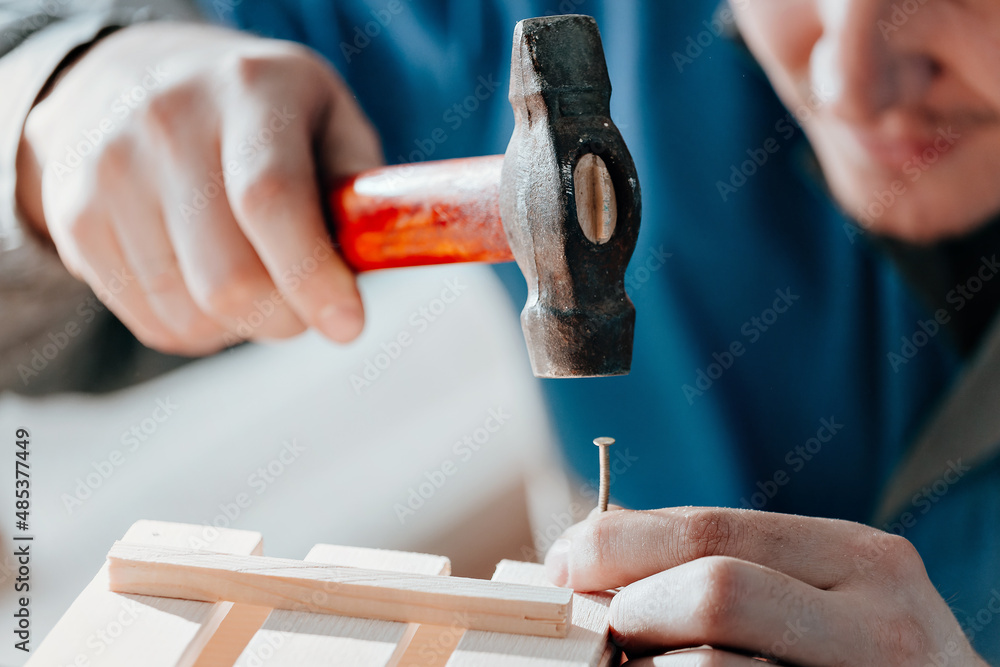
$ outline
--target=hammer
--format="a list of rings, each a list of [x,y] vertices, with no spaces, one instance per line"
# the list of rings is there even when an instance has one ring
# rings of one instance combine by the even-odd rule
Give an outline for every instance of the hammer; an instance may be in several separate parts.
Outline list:
[[[359,173],[340,182],[330,195],[335,238],[347,263],[356,271],[457,262],[504,262],[516,259],[528,285],[528,298],[520,318],[534,374],[546,378],[627,375],[631,365],[635,310],[624,289],[624,273],[637,241],[641,207],[640,189],[634,163],[609,111],[611,88],[597,22],[590,16],[566,15],[521,20],[514,29],[509,97],[516,123],[506,154],[383,167]]]

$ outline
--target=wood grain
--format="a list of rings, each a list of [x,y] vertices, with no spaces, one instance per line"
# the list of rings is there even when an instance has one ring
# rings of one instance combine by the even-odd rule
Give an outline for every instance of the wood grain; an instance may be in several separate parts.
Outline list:
[[[144,546],[118,542],[109,551],[110,588],[119,592],[207,601],[228,601],[298,611],[307,611],[406,622],[423,623],[538,636],[563,637],[567,633],[573,593],[565,589],[459,578],[385,572],[361,568],[318,565],[297,560],[216,554],[198,550]]]
[[[567,636],[563,639],[508,635],[492,632],[467,631],[446,666],[450,667],[603,667],[612,664],[617,652],[607,639],[609,630],[608,611],[612,597],[611,593],[583,594],[575,593],[573,597],[572,623]],[[500,562],[492,581],[551,587],[543,565],[505,560]]]
[[[339,664],[363,665],[367,667],[389,667],[400,664],[411,665],[401,661],[418,629],[433,627],[387,621],[275,609],[236,662],[234,667],[256,667],[264,663],[268,667],[327,667],[335,655]],[[446,557],[403,552],[319,544],[312,548],[305,560],[309,562],[426,575],[446,575],[450,573],[450,562]]]
[[[106,563],[91,582],[77,598],[27,662],[30,667],[47,667],[67,665],[86,665],[92,667],[191,667],[234,605],[118,594],[109,590],[108,567]],[[152,521],[139,521],[130,528],[122,539],[122,543],[185,547],[195,545],[200,548],[240,555],[260,554],[262,547],[262,536],[256,532]]]

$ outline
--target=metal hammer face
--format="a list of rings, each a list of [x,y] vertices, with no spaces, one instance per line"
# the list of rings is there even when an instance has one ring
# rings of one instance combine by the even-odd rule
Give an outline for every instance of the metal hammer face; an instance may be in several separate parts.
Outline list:
[[[638,237],[641,207],[640,189],[634,163],[609,111],[611,88],[599,32],[592,16],[568,15],[520,20],[514,31],[509,98],[515,114],[515,128],[503,160],[500,196],[501,219],[512,252],[526,280],[529,294],[520,318],[535,376],[548,378],[627,375],[631,365],[635,310],[624,289],[624,274]]]

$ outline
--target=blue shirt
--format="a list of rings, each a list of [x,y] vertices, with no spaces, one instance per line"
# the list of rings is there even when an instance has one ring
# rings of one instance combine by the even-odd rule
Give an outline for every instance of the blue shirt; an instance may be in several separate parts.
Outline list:
[[[716,1],[481,0],[201,0],[209,15],[264,35],[300,41],[323,53],[341,72],[380,131],[390,163],[504,152],[514,121],[506,98],[512,28],[520,18],[555,13],[586,13],[597,17],[613,84],[612,113],[635,159],[643,191],[642,231],[626,280],[637,314],[633,371],[628,377],[544,382],[570,465],[592,484],[597,476],[593,437],[610,434],[618,440],[613,497],[633,508],[691,505],[733,506],[866,522],[885,482],[956,374],[960,362],[946,331],[930,337],[906,363],[890,362],[929,316],[890,262],[851,229],[808,169],[808,148],[793,116],[778,101],[755,61],[712,22]],[[929,574],[982,654],[1000,663],[1000,459],[967,474],[924,512],[917,506],[915,526],[879,526],[903,533],[922,552]],[[514,265],[499,270],[521,304],[525,285]]]

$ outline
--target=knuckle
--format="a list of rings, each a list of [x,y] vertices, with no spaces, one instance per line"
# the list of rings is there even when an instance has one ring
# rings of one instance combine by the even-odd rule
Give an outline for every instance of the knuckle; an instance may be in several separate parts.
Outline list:
[[[688,561],[721,554],[731,555],[730,550],[736,542],[737,524],[731,512],[718,508],[694,510],[685,516],[680,526],[678,544],[682,561]]]
[[[63,226],[68,237],[79,246],[86,244],[90,241],[100,225],[99,216],[89,210],[85,209],[70,216]]]
[[[723,557],[706,557],[697,561],[698,567],[695,576],[696,581],[695,585],[698,591],[692,620],[702,636],[724,632],[731,628],[734,621],[737,617],[736,612],[744,593],[737,560]]]
[[[190,126],[189,112],[197,107],[204,96],[199,86],[194,81],[174,86],[155,95],[147,102],[143,111],[143,118],[146,128],[157,138],[168,140],[175,138],[185,126]]]
[[[276,63],[272,55],[248,54],[240,54],[234,57],[232,64],[232,70],[238,82],[246,88],[253,88],[258,86],[269,79],[273,78],[276,67]]]
[[[914,577],[925,572],[922,559],[916,548],[909,540],[895,534],[878,532],[872,538],[874,542],[873,548],[877,553],[881,553],[881,573],[888,576],[894,580],[910,580]]]
[[[100,189],[107,191],[111,188],[121,187],[121,182],[131,177],[132,171],[132,165],[134,157],[134,147],[130,141],[118,138],[109,140],[105,146],[100,149],[96,157],[95,172],[96,183]]]
[[[238,317],[246,313],[255,295],[259,293],[258,285],[259,277],[256,269],[245,266],[234,266],[227,272],[216,279],[202,282],[193,291],[194,298],[203,311],[210,315],[214,314],[226,317]]]
[[[245,184],[237,187],[233,200],[234,213],[246,220],[260,215],[276,202],[281,195],[287,191],[288,181],[283,171],[276,168],[266,168],[253,175]]]
[[[224,65],[224,69],[243,89],[255,89],[279,80],[288,67],[296,67],[313,60],[311,52],[304,47],[290,42],[271,40],[262,48],[258,48],[251,52],[243,52],[232,55]]]

